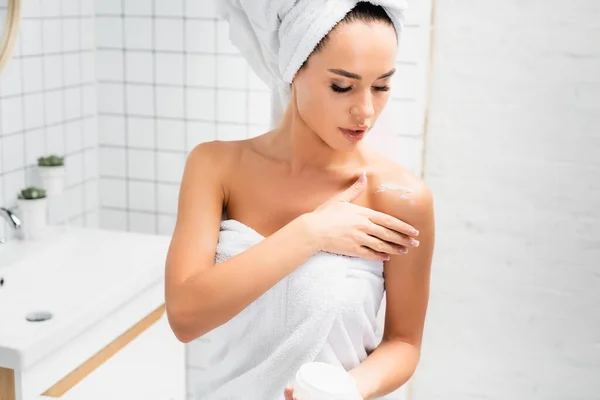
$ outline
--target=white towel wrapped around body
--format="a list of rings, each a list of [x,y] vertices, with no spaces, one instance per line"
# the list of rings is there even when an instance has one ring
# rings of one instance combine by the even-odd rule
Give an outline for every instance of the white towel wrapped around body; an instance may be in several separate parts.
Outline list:
[[[377,315],[383,296],[383,263],[322,252],[314,256],[283,279],[229,321],[196,340],[193,346],[207,368],[195,373],[195,398],[205,400],[243,399],[248,400],[283,400],[283,391],[302,364],[312,361],[321,361],[351,369],[364,360],[377,345]],[[216,265],[246,250],[264,239],[258,232],[236,220],[224,220],[221,225],[216,257]]]
[[[290,91],[289,85],[296,73],[317,45],[346,15],[361,0],[218,0],[218,15],[229,22],[229,36],[231,41],[240,51],[255,72],[272,90],[272,126],[276,125],[281,119],[289,101]],[[383,6],[394,25],[399,41],[404,23],[404,12],[407,7],[406,0],[366,0],[370,3]]]

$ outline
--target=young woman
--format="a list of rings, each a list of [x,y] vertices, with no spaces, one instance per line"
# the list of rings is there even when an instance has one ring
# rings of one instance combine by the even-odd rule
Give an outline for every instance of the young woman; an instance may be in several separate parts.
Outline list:
[[[228,327],[242,312],[306,262],[322,252],[334,253],[380,264],[387,301],[383,339],[378,345],[364,341],[357,360],[341,362],[354,378],[362,399],[372,399],[386,395],[403,385],[412,375],[418,363],[429,293],[430,267],[434,245],[434,224],[432,195],[420,178],[369,148],[362,140],[372,127],[389,98],[398,45],[397,32],[386,10],[380,6],[359,2],[318,44],[292,80],[290,100],[282,120],[275,129],[252,139],[227,142],[216,141],[200,144],[189,154],[180,191],[178,215],[166,266],[166,305],[169,321],[176,336],[185,343],[204,337],[219,327],[221,338],[228,337],[227,329],[242,329],[239,324]],[[223,212],[229,221],[254,232],[258,243],[216,264],[215,255],[219,242]],[[359,284],[342,300],[353,306],[345,308],[347,314],[358,313],[371,286]],[[218,386],[208,376],[197,384],[201,399],[222,398],[203,388]],[[350,327],[348,335],[353,342],[373,337],[372,326],[365,330]],[[235,348],[236,343],[226,343],[207,368],[214,368]],[[231,366],[231,381],[246,374],[246,365]],[[247,389],[236,398],[258,400]],[[278,398],[282,398],[284,385],[294,376],[288,376],[284,382],[276,382],[282,388]],[[293,388],[285,389],[285,399],[292,399]],[[248,333],[261,326],[242,326]],[[344,355],[333,351],[334,358],[344,360]]]

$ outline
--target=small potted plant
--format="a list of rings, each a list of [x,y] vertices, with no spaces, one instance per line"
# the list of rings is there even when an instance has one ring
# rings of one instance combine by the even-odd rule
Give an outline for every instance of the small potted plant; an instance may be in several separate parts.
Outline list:
[[[21,231],[23,240],[33,239],[43,232],[47,225],[47,204],[46,191],[41,188],[31,186],[22,190],[18,195],[17,204],[21,214],[19,216],[22,221]]]
[[[47,195],[53,195],[62,193],[64,186],[64,178],[65,172],[64,161],[64,157],[60,157],[56,155],[48,155],[50,156],[38,158],[38,168],[43,188],[45,189]]]

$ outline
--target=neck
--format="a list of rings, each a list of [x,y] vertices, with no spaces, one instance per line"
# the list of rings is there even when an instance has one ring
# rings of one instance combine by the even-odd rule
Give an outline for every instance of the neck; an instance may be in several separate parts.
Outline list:
[[[348,168],[359,168],[364,162],[360,145],[348,151],[342,151],[333,149],[309,126],[305,122],[299,114],[297,109],[290,104],[285,113],[282,122],[272,132],[272,144],[279,160],[288,164],[292,174],[300,173],[306,170],[332,170]]]

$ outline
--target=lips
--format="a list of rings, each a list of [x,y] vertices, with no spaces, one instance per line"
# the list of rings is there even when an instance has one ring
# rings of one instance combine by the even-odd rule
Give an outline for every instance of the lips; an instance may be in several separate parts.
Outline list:
[[[360,140],[363,138],[367,130],[368,129],[353,129],[339,128],[342,133],[347,137],[350,139],[355,141]]]

